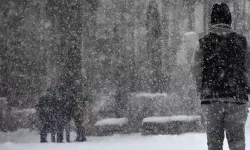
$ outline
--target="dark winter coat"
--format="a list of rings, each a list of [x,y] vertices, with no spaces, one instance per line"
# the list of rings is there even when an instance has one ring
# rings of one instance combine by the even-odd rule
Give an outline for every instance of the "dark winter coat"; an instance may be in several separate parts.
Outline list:
[[[65,126],[69,121],[72,117],[73,116],[73,112],[77,104],[76,100],[72,92],[66,88],[62,87],[59,88],[54,91],[55,103],[56,117],[57,123],[58,125]]]
[[[38,104],[36,106],[36,110],[39,118],[42,123],[51,123],[55,121],[55,116],[54,101],[55,101],[52,95],[51,94],[47,94],[41,97],[40,98]]]
[[[223,24],[216,24],[211,27],[211,31],[206,35],[199,40],[199,48],[195,51],[194,55],[193,64],[193,74],[195,78],[197,87],[197,91],[200,92],[200,97],[203,104],[210,103],[213,101],[223,101],[235,103],[246,103],[248,100],[247,90],[248,88],[247,76],[250,65],[249,60],[250,60],[246,37],[235,32],[229,25]]]

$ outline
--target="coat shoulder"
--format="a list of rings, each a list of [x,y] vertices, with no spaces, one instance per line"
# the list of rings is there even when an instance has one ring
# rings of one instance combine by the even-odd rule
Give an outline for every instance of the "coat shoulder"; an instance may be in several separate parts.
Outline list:
[[[240,45],[245,49],[249,48],[248,47],[247,45],[248,45],[246,36],[242,35],[244,34],[235,33],[235,36],[234,34],[236,41],[236,42],[239,46]]]
[[[212,38],[212,33],[208,33],[210,34],[206,34],[202,36],[199,40],[200,45],[201,44],[207,41],[210,41]]]
[[[235,36],[239,37],[238,38],[246,40],[246,36],[242,34],[238,33],[235,32]]]

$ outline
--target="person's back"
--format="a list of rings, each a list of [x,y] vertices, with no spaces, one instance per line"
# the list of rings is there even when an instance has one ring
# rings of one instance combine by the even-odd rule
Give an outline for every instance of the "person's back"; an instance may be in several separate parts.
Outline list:
[[[247,49],[246,47],[247,43],[246,38],[242,35],[238,34],[231,29],[230,26],[224,25],[219,25],[212,26],[211,32],[207,35],[200,39],[200,48],[203,52],[203,65],[201,85],[201,96],[203,104],[208,103],[215,98],[226,98],[232,102],[243,104],[248,101],[247,92],[247,82],[245,62],[245,57]]]
[[[196,81],[197,90],[200,94],[202,109],[206,124],[207,134],[207,142],[209,150],[223,150],[224,132],[225,129],[230,150],[245,150],[245,135],[244,130],[247,117],[248,89],[247,76],[249,61],[249,53],[247,47],[247,41],[245,37],[235,32],[231,27],[231,14],[228,6],[224,3],[220,4],[215,4],[213,7],[211,17],[211,28],[210,32],[199,40],[199,48],[194,55],[193,73]]]
[[[40,142],[47,142],[47,134],[49,126],[50,107],[49,100],[49,96],[47,95],[45,95],[41,97],[40,96],[38,104],[36,106],[37,113],[40,121]]]
[[[49,117],[50,112],[48,111],[50,111],[49,98],[47,95],[45,95],[41,97],[40,96],[38,104],[36,106],[36,110],[37,108],[38,115],[40,119],[41,120],[43,121],[47,121]]]

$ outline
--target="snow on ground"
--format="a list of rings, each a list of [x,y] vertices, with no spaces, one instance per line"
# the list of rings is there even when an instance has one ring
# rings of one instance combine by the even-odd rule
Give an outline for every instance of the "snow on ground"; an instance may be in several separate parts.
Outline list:
[[[178,150],[207,150],[206,141],[206,137],[204,133],[199,134],[197,133],[192,133],[180,135],[166,135],[146,136],[142,136],[138,133],[127,135],[116,135],[104,137],[88,137],[88,141],[84,143],[62,143],[64,144],[51,143],[39,144],[39,137],[38,132],[33,131],[33,133],[23,129],[13,133],[0,133],[0,150],[55,150],[53,149],[62,150],[68,150],[72,149],[77,150],[128,150],[126,149],[133,150],[150,150],[154,149],[159,150],[173,149]],[[250,150],[250,116],[246,126],[246,138],[247,146],[246,150]],[[224,150],[229,150],[225,139]],[[75,134],[71,136],[73,140],[75,137]]]

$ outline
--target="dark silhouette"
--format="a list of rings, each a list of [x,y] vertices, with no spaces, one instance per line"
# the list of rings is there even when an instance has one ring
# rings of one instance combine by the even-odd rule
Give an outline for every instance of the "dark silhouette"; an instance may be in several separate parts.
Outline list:
[[[75,141],[80,142],[86,141],[85,132],[85,128],[83,127],[84,117],[85,116],[87,111],[86,111],[85,107],[82,107],[77,103],[73,93],[70,89],[65,88],[62,86],[58,86],[53,90],[51,89],[47,90],[46,94],[40,98],[39,102],[37,106],[37,110],[40,122],[40,140],[43,144],[43,142],[47,142],[47,133],[50,132],[51,134],[51,141],[54,142],[62,143],[64,138],[63,135],[65,129],[66,133],[66,142],[70,142],[70,120],[73,118],[76,126],[77,137]]]
[[[249,54],[246,37],[234,31],[231,26],[232,21],[229,7],[224,3],[219,4],[214,4],[212,9],[211,18],[211,27],[210,32],[199,40],[200,47],[197,50],[194,55],[194,60],[193,69],[197,87],[197,91],[199,92],[207,131],[207,142],[209,150],[223,150],[224,132],[225,130],[230,150],[245,150],[245,125],[247,117],[248,89],[247,76],[246,76],[249,70]]]
[[[40,142],[45,143],[43,142],[47,142],[47,133],[50,132],[51,134],[51,141],[54,142],[55,142],[56,128],[56,115],[54,107],[55,105],[55,99],[51,90],[50,88],[49,90],[47,90],[46,94],[39,99],[39,102],[36,106],[36,108],[40,123]]]

